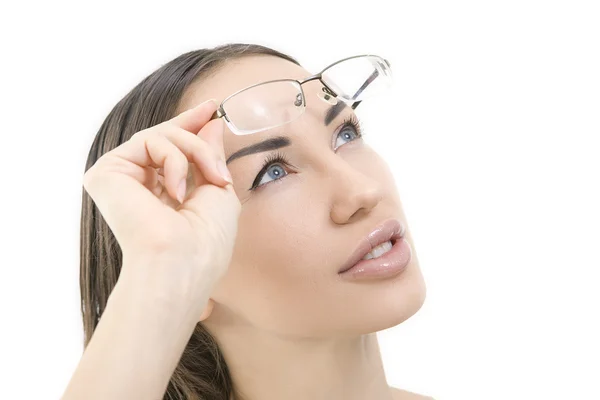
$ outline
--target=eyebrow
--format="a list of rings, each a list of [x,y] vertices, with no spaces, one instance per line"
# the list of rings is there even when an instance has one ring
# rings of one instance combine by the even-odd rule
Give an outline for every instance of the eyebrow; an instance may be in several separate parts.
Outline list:
[[[226,160],[226,164],[228,164],[232,161],[238,158],[251,154],[273,150],[291,145],[291,141],[288,137],[280,136],[270,138],[243,148],[234,153]]]
[[[345,107],[347,107],[346,103],[342,102],[343,101],[338,101],[335,105],[331,106],[327,111],[325,115],[324,122],[325,126],[328,126],[342,111]]]
[[[288,137],[280,136],[270,138],[243,148],[232,154],[226,161],[226,165],[238,158],[256,153],[264,152],[289,146],[293,143]],[[325,112],[324,125],[327,126],[332,122],[347,105],[341,101],[332,106]]]

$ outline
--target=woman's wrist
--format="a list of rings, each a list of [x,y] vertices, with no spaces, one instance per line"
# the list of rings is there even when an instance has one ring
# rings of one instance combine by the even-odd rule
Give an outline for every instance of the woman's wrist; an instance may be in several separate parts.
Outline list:
[[[151,264],[157,260],[143,262],[138,260],[134,265],[124,264],[115,287],[112,291],[119,291],[120,301],[126,301],[132,303],[133,307],[142,310],[150,310],[158,317],[162,317],[172,320],[179,320],[178,323],[185,324],[193,330],[203,310],[208,302],[212,286],[208,279],[199,287],[191,287],[190,282],[186,281],[175,287],[171,279],[164,275],[169,274],[169,268],[163,265],[155,267]]]
[[[172,288],[168,288],[161,282],[159,277],[154,278],[148,274],[142,277],[126,274],[123,270],[107,302],[114,302],[118,303],[117,309],[126,309],[133,313],[141,315],[147,315],[154,320],[176,325],[191,333],[199,319],[201,313],[209,298],[208,289],[202,298],[201,289],[194,299],[189,294]]]

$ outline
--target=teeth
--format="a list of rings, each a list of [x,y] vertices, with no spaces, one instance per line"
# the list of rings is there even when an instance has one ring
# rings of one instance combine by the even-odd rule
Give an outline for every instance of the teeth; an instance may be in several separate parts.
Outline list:
[[[363,260],[372,259],[372,258],[376,258],[388,252],[392,248],[392,244],[390,240],[386,242],[381,244],[372,249],[371,252],[367,253],[363,258]]]

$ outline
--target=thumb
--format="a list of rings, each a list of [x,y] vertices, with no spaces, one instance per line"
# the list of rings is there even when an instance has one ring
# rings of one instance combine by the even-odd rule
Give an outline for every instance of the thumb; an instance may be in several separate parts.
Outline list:
[[[204,230],[208,229],[224,238],[237,231],[237,223],[241,208],[241,204],[236,194],[232,184],[228,184],[224,187],[208,184],[203,184],[194,188],[180,208],[192,211],[191,222],[197,229]],[[225,155],[223,143],[224,127],[224,122],[221,118],[208,122],[202,130],[197,134],[210,145],[222,160],[225,160]],[[213,227],[218,231],[212,231]],[[211,224],[215,224],[212,226],[206,226]]]
[[[196,135],[206,142],[215,153],[217,157],[225,162],[225,154],[223,142],[224,121],[219,117],[208,122]],[[194,163],[190,163],[193,172],[194,180],[194,185],[199,186],[208,183],[207,179],[203,175]]]
[[[217,154],[225,161],[224,138],[225,125],[222,117],[217,119],[213,120],[206,124],[205,128],[201,129],[197,136],[201,137],[205,141],[210,144]]]

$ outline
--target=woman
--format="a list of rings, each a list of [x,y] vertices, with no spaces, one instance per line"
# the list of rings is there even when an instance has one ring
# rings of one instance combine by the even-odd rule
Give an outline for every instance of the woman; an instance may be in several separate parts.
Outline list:
[[[383,84],[390,65],[377,56],[353,61],[372,63],[374,72],[353,96],[346,96],[335,73],[314,76],[289,56],[259,45],[232,44],[183,54],[148,76],[115,106],[97,134],[86,163],[81,228],[81,290],[86,349],[63,398],[131,399],[135,398],[251,400],[286,399],[394,400],[431,398],[387,386],[375,332],[400,324],[418,311],[424,301],[426,290],[393,177],[386,163],[363,140],[354,110],[371,84]]]

